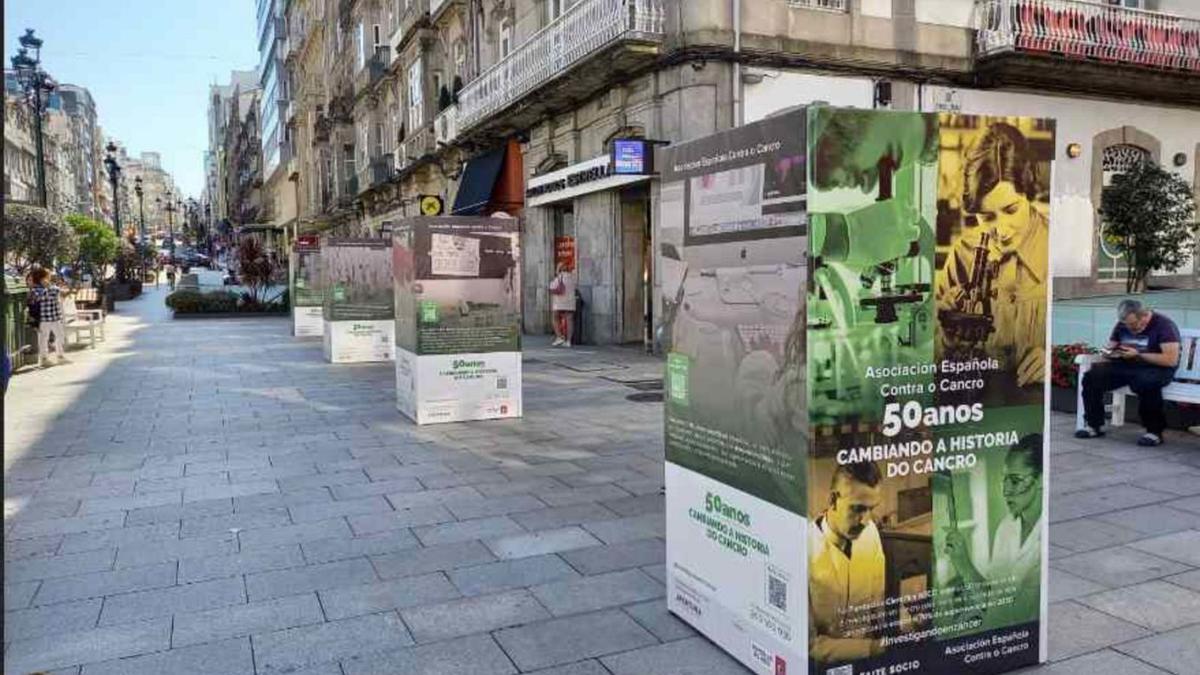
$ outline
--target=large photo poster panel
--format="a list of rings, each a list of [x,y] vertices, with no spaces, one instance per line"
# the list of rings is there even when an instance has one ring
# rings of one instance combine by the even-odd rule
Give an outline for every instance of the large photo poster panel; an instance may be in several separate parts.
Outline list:
[[[416,352],[421,355],[520,351],[520,254],[519,223],[516,219],[444,217],[418,219],[411,231],[411,245],[413,274],[412,293],[416,307]]]
[[[669,340],[666,374],[666,459],[796,514],[803,514],[807,420],[804,415],[804,289],[807,283],[805,191],[804,116],[801,111],[668,149],[663,176],[659,262],[663,280],[663,331]]]
[[[323,248],[321,254],[321,273],[324,290],[324,318],[328,321],[353,321],[392,320],[394,311],[394,285],[392,267],[391,241],[382,239],[331,239]]]
[[[808,383],[811,432],[808,553],[810,667],[813,673],[873,672],[998,673],[1036,663],[1044,652],[1042,633],[1045,480],[1043,476],[1049,177],[1054,125],[1045,120],[819,108],[809,109],[811,283],[808,289]]]
[[[805,289],[807,282],[805,119],[801,111],[667,149],[661,186],[658,267],[662,279],[664,344],[669,345],[666,370],[666,457],[669,608],[757,672],[773,674],[803,667],[807,634],[803,545],[808,420],[805,414]]]
[[[297,337],[320,337],[323,333],[323,318],[322,309],[324,298],[319,266],[320,256],[319,238],[312,236],[305,236],[295,243],[289,261],[289,293],[293,323],[293,335]]]

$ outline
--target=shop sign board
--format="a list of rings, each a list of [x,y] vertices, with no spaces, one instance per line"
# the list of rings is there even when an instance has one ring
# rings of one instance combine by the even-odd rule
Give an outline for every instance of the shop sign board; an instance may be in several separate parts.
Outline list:
[[[612,168],[613,158],[611,154],[607,154],[539,176],[531,177],[527,183],[526,194],[526,206],[533,207],[569,200],[579,196],[599,191],[613,189],[649,180],[650,176],[644,175],[622,175],[614,172]]]
[[[670,342],[665,372],[667,606],[756,673],[830,675],[874,673],[1002,673],[1047,659],[1047,357],[1050,174],[1055,126],[1052,119],[842,109],[819,105],[667,149],[663,154],[660,212],[664,318]]]

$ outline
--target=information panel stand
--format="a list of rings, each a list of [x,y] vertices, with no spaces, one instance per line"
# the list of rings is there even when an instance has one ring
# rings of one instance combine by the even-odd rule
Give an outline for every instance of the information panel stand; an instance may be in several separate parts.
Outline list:
[[[325,291],[323,309],[325,359],[333,363],[344,363],[390,361],[394,358],[394,313],[391,242],[387,239],[329,239],[321,251],[321,272]]]
[[[820,106],[800,110],[664,150],[661,160],[660,249],[665,335],[669,336],[665,406],[668,607],[758,674],[1001,673],[1047,659],[1047,351],[1050,170],[1054,152],[1054,122],[1044,119],[853,110]]]
[[[292,254],[289,258],[289,295],[293,322],[292,333],[294,337],[321,337],[323,333],[323,321],[322,306],[324,298],[319,268],[320,240],[316,235],[306,235],[298,238],[293,245]]]
[[[516,417],[522,416],[519,223],[513,219],[466,217],[422,217],[402,221],[394,227],[393,267],[395,280],[397,408],[419,424]]]

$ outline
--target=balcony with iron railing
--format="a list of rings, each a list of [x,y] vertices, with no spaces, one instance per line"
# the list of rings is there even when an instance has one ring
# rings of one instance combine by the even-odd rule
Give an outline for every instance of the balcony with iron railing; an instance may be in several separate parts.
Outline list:
[[[356,99],[366,92],[374,88],[384,77],[391,59],[391,49],[386,46],[378,46],[370,57],[365,62],[365,66],[355,75],[355,95]]]
[[[440,112],[434,119],[433,125],[436,143],[439,145],[449,145],[454,143],[458,136],[459,114],[457,104],[452,104]]]
[[[1014,53],[1045,55],[1074,60],[1137,66],[1149,69],[1200,72],[1200,19],[1180,17],[1168,14],[1076,0],[977,0],[975,17],[978,54],[981,60]]]
[[[357,175],[351,175],[342,180],[340,185],[340,189],[336,197],[336,205],[341,208],[349,207],[353,204],[356,197],[359,193],[359,179]]]
[[[809,9],[813,9],[843,13],[848,11],[849,0],[787,0],[787,4],[792,7]]]
[[[595,93],[608,84],[613,76],[647,67],[657,57],[657,48],[664,38],[665,0],[582,0],[466,85],[459,94],[459,128],[461,132],[482,132],[481,124],[519,103],[531,100],[534,94],[553,84],[569,97]],[[582,64],[611,50],[614,58],[605,60],[603,68],[589,74],[577,72]],[[539,94],[534,108],[551,108],[561,102],[554,97]]]
[[[445,10],[458,3],[462,2],[462,0],[430,0],[429,15],[431,23],[436,23],[440,17],[441,13]]]
[[[309,19],[302,13],[296,13],[288,22],[288,48],[285,60],[290,61],[296,58],[304,49],[310,33],[311,33]]]
[[[436,145],[433,124],[427,124],[407,136],[400,144],[396,158],[395,166],[398,171],[403,171],[411,166],[424,157],[431,156],[436,150]]]
[[[415,29],[428,22],[431,0],[410,0],[403,12],[399,14],[391,27],[391,32],[388,42],[393,58],[399,59],[403,47],[409,40]]]
[[[390,181],[394,173],[394,161],[391,152],[371,158],[357,174],[356,179],[358,194],[367,192]]]

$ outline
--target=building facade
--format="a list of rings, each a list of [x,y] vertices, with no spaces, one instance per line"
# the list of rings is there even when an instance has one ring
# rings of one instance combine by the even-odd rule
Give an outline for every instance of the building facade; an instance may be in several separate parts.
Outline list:
[[[287,123],[291,111],[292,89],[290,77],[284,62],[289,40],[282,0],[258,0],[257,19],[260,61],[258,69],[261,93],[258,115],[262,153],[262,172],[261,211],[258,216],[262,222],[286,230],[293,226],[297,217],[297,195],[292,178],[294,173],[292,127]]]
[[[209,87],[207,118],[208,147],[205,157],[206,202],[214,224],[229,222],[230,216],[227,191],[229,167],[226,144],[234,98],[247,90],[258,89],[258,76],[255,70],[236,70],[231,72],[229,82],[224,84],[214,84]]]
[[[575,266],[585,314],[585,339],[597,343],[649,343],[658,317],[658,185],[654,174],[614,177],[610,158],[615,140],[641,139],[663,144],[683,142],[810,103],[877,108],[1051,117],[1058,121],[1054,191],[1054,293],[1059,297],[1122,291],[1123,259],[1106,245],[1097,209],[1105,184],[1130,161],[1149,156],[1197,186],[1200,141],[1200,5],[1182,0],[341,0],[293,0],[284,9],[293,35],[302,16],[300,51],[286,60],[299,89],[311,94],[295,114],[299,181],[308,186],[303,219],[315,226],[365,234],[387,232],[389,223],[439,202],[446,213],[512,215],[522,219],[524,320],[526,331],[549,331],[549,282],[559,261]],[[1183,269],[1154,276],[1158,286],[1198,287],[1195,260]]]

